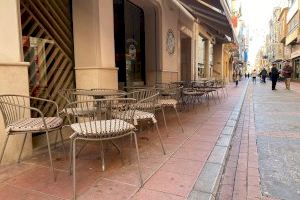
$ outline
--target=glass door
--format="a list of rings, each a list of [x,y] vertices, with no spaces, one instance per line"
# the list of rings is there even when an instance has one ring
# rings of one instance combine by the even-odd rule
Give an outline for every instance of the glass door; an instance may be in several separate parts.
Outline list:
[[[137,6],[126,0],[114,0],[114,16],[115,38],[115,54],[116,65],[119,69],[118,74],[119,86],[130,86],[145,85],[145,63],[144,46],[145,42],[144,39],[145,35],[144,30],[144,13],[142,9]]]

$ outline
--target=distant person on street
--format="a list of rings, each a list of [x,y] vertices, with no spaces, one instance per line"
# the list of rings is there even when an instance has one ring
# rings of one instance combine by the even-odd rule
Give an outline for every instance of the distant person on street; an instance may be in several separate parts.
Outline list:
[[[247,73],[245,73],[244,77],[245,75],[245,80],[247,77]]]
[[[248,80],[250,77],[250,73],[247,74]]]
[[[285,83],[286,89],[290,90],[290,84],[291,78],[293,71],[293,70],[288,61],[286,62],[285,63],[284,68],[282,70],[282,74],[285,79]]]
[[[276,64],[273,64],[272,69],[271,67],[271,72],[272,86],[272,90],[276,90],[276,84],[279,77],[279,72],[276,66]]]
[[[239,68],[238,67],[234,70],[233,75],[233,79],[235,82],[237,88],[238,84],[238,83],[240,79],[240,73],[241,75]]]
[[[257,73],[255,68],[252,73],[252,80],[255,85],[256,83],[256,81]]]
[[[261,74],[263,84],[264,83],[266,83],[267,70],[264,68],[263,68],[260,74]]]

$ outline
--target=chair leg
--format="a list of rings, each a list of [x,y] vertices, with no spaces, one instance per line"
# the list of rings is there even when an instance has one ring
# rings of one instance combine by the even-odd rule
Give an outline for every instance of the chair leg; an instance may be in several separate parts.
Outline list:
[[[119,154],[121,154],[121,149],[120,148],[115,142],[111,141],[110,141],[113,146],[115,147]]]
[[[73,166],[72,168],[73,164],[72,165],[73,161],[73,151],[76,151],[76,149],[73,149],[73,140],[75,140],[71,138],[70,140],[70,144],[69,157],[70,160],[69,169],[70,176],[72,174],[72,170]]]
[[[163,105],[161,108],[164,122],[165,128],[168,129],[165,116],[164,107]]]
[[[18,163],[20,163],[21,159],[21,157],[24,147],[27,136],[28,133],[26,132],[23,140],[21,148],[18,159]]]
[[[48,131],[46,131],[46,135],[47,141],[48,150],[50,162],[50,167],[52,171],[53,175],[54,181],[56,181],[55,173],[52,159],[51,148],[50,144],[49,135]]]
[[[140,159],[138,145],[137,140],[136,133],[132,133],[134,137],[135,142],[136,154],[137,154],[138,168],[139,174],[140,184],[141,188],[143,185],[143,181],[141,168]]]
[[[58,129],[56,132],[55,138],[54,149],[56,149],[58,136]]]
[[[101,148],[101,157],[102,167],[102,171],[105,171],[105,166],[104,151],[104,147],[102,139],[100,142]]]
[[[85,142],[81,147],[78,152],[77,151],[76,158],[80,157],[79,156],[79,155],[86,146],[87,145],[87,141],[83,141]]]
[[[177,118],[178,123],[180,126],[182,130],[182,133],[184,133],[184,131],[181,120],[179,114],[175,105],[173,107],[175,111]]]
[[[62,133],[62,132],[61,128],[59,131],[60,133],[61,141],[64,154],[65,158],[65,160],[67,160],[67,156],[65,148],[65,145]]]
[[[165,150],[161,137],[159,129],[157,123],[155,123],[155,128],[156,126],[158,136],[160,141],[163,152],[164,156],[166,154]]]
[[[216,90],[217,95],[219,102],[220,103],[221,103],[218,90]]]
[[[76,198],[76,139],[73,139],[71,145],[72,143],[72,150],[73,148],[72,152],[73,156],[72,154],[72,166],[73,182],[73,199],[75,200]]]
[[[0,159],[0,163],[1,163],[3,158],[4,152],[6,148],[8,142],[9,134],[7,134],[7,135],[4,142],[1,153]]]

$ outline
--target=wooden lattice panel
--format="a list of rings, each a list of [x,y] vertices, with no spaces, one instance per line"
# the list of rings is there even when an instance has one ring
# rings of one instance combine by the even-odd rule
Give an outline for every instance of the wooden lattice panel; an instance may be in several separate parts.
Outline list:
[[[74,70],[73,53],[72,17],[71,16],[71,1],[67,0],[21,0],[20,2],[23,42],[23,47],[25,60],[31,63],[29,70],[30,86],[30,95],[55,100],[59,105],[61,109],[64,106],[65,102],[58,94],[59,89],[66,88],[73,88],[75,84]],[[50,115],[54,115],[54,109],[48,104],[43,105],[36,102],[31,102],[32,105],[37,107]],[[27,49],[25,43],[29,43]]]

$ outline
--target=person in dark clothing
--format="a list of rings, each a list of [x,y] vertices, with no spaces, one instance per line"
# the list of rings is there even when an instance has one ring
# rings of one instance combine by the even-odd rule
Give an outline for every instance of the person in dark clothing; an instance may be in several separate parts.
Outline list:
[[[276,66],[276,64],[273,64],[272,69],[271,67],[271,72],[272,86],[272,90],[276,90],[276,84],[279,76],[279,72]]]
[[[286,89],[290,90],[290,83],[293,71],[293,69],[290,65],[288,61],[287,62],[286,60],[285,65],[282,71],[283,73],[283,77],[284,75],[285,81]]]
[[[264,83],[266,83],[267,70],[264,68],[263,68],[260,74],[261,74],[263,84]]]
[[[250,76],[250,73],[247,74],[248,80]]]

